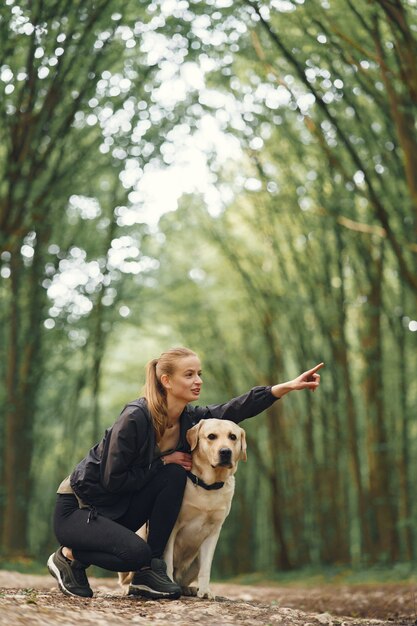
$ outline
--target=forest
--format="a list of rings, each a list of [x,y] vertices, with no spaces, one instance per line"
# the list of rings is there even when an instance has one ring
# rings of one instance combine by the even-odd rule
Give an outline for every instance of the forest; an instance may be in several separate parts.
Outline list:
[[[42,563],[56,544],[51,521],[57,486],[116,419],[124,404],[142,394],[146,361],[173,345],[187,345],[202,357],[204,385],[200,404],[225,401],[255,386],[286,381],[323,360],[326,364],[318,393],[290,394],[261,415],[243,423],[248,438],[248,462],[239,466],[235,502],[220,539],[214,569],[217,577],[256,571],[284,571],[327,566],[360,567],[417,560],[417,380],[417,128],[417,0],[90,0],[3,0],[0,15],[0,563],[32,558]]]

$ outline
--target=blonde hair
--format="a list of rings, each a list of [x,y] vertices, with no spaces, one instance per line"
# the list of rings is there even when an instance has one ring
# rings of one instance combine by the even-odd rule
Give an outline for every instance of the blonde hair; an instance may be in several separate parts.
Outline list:
[[[147,401],[153,424],[156,434],[157,442],[161,439],[168,425],[167,402],[167,397],[165,389],[161,382],[161,375],[173,375],[177,368],[178,361],[186,357],[193,356],[197,356],[195,352],[185,347],[180,347],[176,348],[172,348],[161,354],[159,358],[150,360],[146,366],[146,379],[144,392],[144,396]]]

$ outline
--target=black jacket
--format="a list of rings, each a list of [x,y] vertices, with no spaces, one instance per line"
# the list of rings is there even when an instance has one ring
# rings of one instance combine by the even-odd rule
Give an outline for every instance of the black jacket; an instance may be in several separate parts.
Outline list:
[[[155,458],[156,437],[145,398],[141,398],[126,405],[119,417],[112,427],[107,429],[101,442],[93,447],[85,458],[77,465],[70,478],[71,487],[77,496],[86,504],[93,507],[100,513],[112,519],[117,519],[127,510],[133,493],[141,488],[163,465],[160,458]],[[260,413],[272,405],[276,398],[271,392],[271,387],[255,387],[247,393],[222,404],[203,407],[187,405],[180,418],[180,440],[176,449],[182,451],[190,451],[185,432],[200,420],[210,418],[227,419],[237,423]]]

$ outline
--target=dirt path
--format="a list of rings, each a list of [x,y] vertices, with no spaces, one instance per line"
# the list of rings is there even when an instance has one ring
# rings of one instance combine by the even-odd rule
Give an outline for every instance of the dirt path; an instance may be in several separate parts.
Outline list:
[[[278,586],[263,587],[213,583],[212,587],[217,596],[215,601],[185,598],[175,601],[145,601],[121,595],[115,579],[90,579],[96,597],[88,600],[70,598],[60,594],[51,576],[34,576],[0,571],[0,626],[11,626],[64,626],[121,626],[126,624],[164,626],[170,625],[185,626],[196,624],[211,626],[243,625],[248,626],[274,625],[295,626],[412,626],[417,624],[417,585],[398,584],[394,585],[324,585],[320,587]]]

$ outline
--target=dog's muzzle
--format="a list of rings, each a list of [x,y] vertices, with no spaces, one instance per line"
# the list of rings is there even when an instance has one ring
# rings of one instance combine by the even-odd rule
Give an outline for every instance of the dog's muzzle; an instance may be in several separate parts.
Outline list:
[[[232,460],[232,450],[229,448],[221,448],[219,451],[219,465],[222,466],[229,467],[233,464],[231,462]]]

